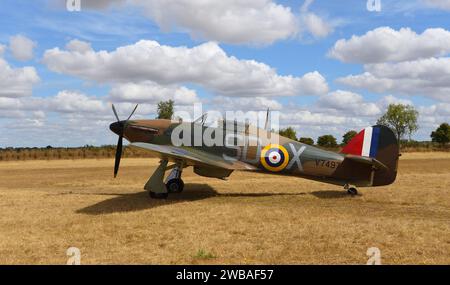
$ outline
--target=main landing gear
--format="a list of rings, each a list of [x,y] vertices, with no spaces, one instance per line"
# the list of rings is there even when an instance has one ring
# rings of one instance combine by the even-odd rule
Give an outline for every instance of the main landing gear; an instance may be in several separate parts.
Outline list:
[[[175,166],[169,175],[166,180],[166,185],[165,183],[168,192],[171,193],[180,193],[183,191],[184,187],[184,183],[182,179],[181,178],[182,170],[179,166]]]
[[[181,193],[184,188],[184,183],[181,178],[183,167],[183,163],[176,163],[168,167],[168,160],[162,160],[157,168],[148,181],[144,187],[144,189],[148,191],[151,198],[159,199],[163,199],[167,198],[169,193]],[[163,182],[164,178],[165,171],[171,169],[172,170],[168,176],[165,183]]]
[[[349,184],[345,184],[344,187],[345,191],[346,189],[349,195],[350,194],[352,196],[354,196],[358,194],[358,192],[355,186]]]

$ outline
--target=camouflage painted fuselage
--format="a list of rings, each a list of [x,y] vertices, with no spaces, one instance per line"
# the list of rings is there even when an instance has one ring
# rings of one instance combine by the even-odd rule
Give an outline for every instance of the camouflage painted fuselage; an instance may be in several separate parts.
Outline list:
[[[221,159],[225,161],[239,161],[254,166],[256,170],[266,173],[297,176],[309,179],[340,185],[351,184],[359,187],[386,185],[394,182],[397,172],[398,146],[390,144],[382,145],[377,156],[385,165],[386,169],[375,169],[373,165],[356,160],[345,154],[327,151],[289,139],[256,127],[239,125],[235,122],[224,122],[218,127],[208,127],[198,124],[185,122],[181,123],[168,120],[134,120],[127,123],[124,132],[124,137],[132,143],[139,142],[165,146],[175,146],[203,156],[210,159]],[[219,168],[211,168],[192,165],[196,173],[204,176],[222,178],[229,176],[232,171],[225,171]],[[159,156],[164,159],[177,161],[163,155]],[[110,128],[117,133],[113,123]],[[189,162],[184,164],[189,167]]]

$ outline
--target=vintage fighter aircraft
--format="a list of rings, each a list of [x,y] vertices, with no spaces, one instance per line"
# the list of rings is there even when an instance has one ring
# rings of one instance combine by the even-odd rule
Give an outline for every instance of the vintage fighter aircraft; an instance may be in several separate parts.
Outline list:
[[[235,121],[222,121],[218,127],[204,126],[204,116],[193,122],[186,122],[161,119],[149,120],[130,120],[138,105],[126,120],[120,120],[113,104],[112,109],[118,121],[110,124],[110,129],[119,136],[115,157],[114,178],[118,173],[122,153],[123,138],[127,139],[132,145],[149,150],[161,159],[160,164],[144,187],[152,198],[167,198],[169,193],[178,193],[183,191],[184,184],[181,177],[184,168],[192,166],[195,173],[202,176],[225,179],[234,171],[257,171],[265,173],[294,176],[342,186],[352,195],[357,195],[357,187],[367,187],[389,185],[396,180],[399,151],[399,145],[393,132],[387,127],[379,125],[365,128],[357,135],[338,153],[327,151],[286,138],[272,132],[246,124],[239,124]],[[201,140],[206,131],[212,134],[218,144],[212,144]],[[191,142],[196,140],[197,144],[186,144],[174,143],[174,137]],[[164,177],[167,170],[171,171],[164,183]],[[174,132],[178,132],[176,137]]]

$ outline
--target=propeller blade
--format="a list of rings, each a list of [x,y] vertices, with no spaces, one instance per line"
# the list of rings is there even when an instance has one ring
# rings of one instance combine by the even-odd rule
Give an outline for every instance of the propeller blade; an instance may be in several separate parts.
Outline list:
[[[116,178],[119,168],[122,153],[122,149],[123,137],[124,136],[120,135],[118,140],[115,157],[114,174],[114,178]]]
[[[270,110],[268,107],[266,115],[265,127],[263,128],[266,130],[268,129],[268,125],[269,119]]]
[[[126,121],[128,121],[135,112],[138,106],[138,104],[136,104],[136,105],[132,112],[129,116]]]
[[[117,120],[119,123],[120,119],[119,118],[116,110],[114,104],[112,104],[112,109]]]

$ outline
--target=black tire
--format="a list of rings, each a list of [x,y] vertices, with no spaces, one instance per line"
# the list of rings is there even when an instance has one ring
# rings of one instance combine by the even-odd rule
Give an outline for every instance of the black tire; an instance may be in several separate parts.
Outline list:
[[[169,193],[180,193],[183,191],[184,187],[184,182],[179,178],[173,178],[166,183],[166,188]]]
[[[149,194],[151,198],[156,199],[166,199],[168,197],[168,193],[159,193],[151,192],[150,190]]]
[[[352,187],[353,188],[349,188],[347,191],[350,195],[354,196],[358,194],[358,193],[357,189]]]

